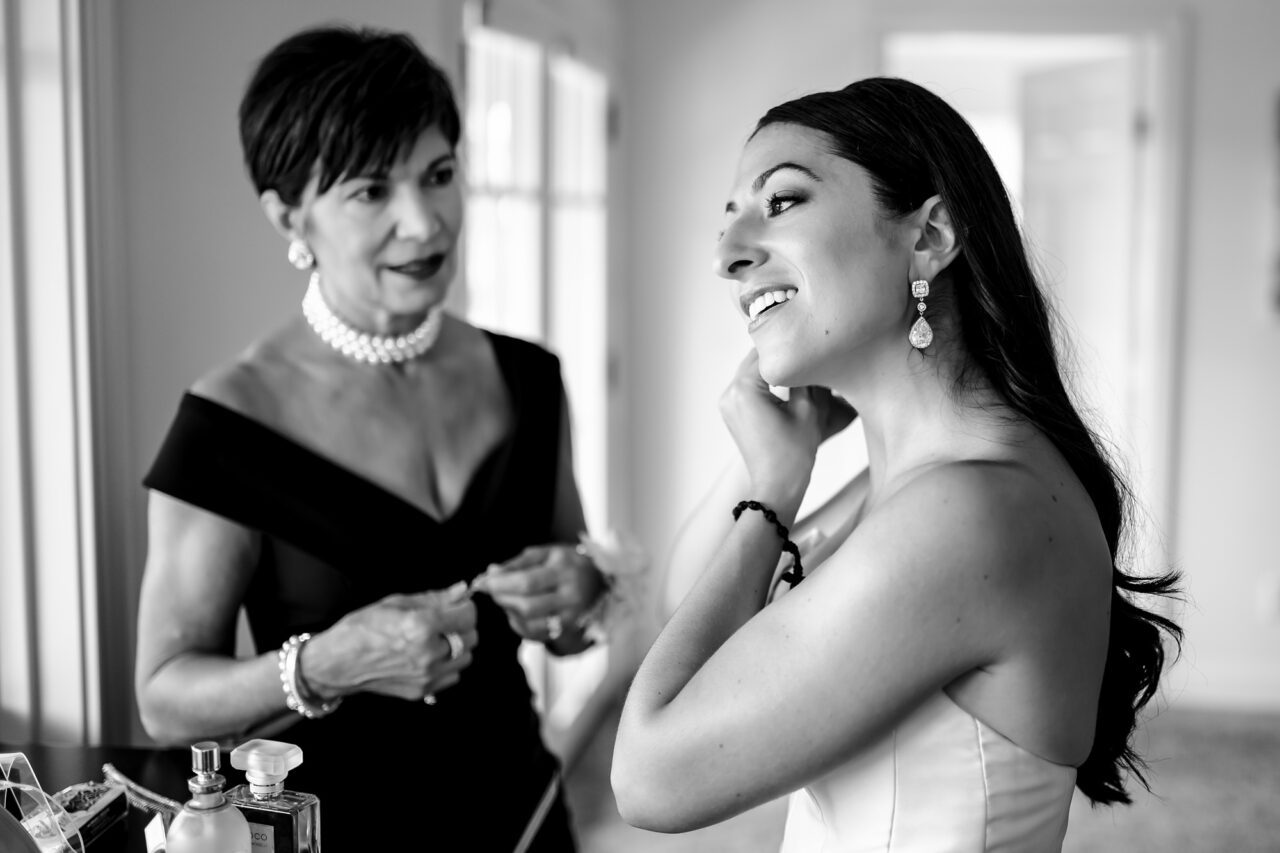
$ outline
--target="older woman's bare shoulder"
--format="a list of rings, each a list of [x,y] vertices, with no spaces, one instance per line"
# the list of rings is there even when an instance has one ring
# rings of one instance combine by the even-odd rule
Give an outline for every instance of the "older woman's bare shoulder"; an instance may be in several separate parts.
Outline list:
[[[281,368],[251,350],[235,360],[216,367],[199,378],[189,389],[190,393],[210,400],[265,424],[274,425],[278,422],[281,406],[279,375]]]

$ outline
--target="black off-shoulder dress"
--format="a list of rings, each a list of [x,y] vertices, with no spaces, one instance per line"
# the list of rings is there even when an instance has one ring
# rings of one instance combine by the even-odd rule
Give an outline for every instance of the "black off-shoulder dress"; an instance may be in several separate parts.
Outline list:
[[[437,520],[391,492],[263,424],[208,399],[186,393],[144,485],[260,532],[262,551],[243,604],[258,651],[277,649],[292,634],[321,631],[349,612],[391,594],[443,589],[531,546],[551,541],[563,388],[557,358],[535,344],[488,332],[511,403],[514,428],[476,470],[455,513]],[[323,849],[329,853],[392,849],[455,850],[447,838],[473,851],[513,851],[560,767],[542,742],[530,688],[516,654],[520,642],[500,608],[485,595],[476,595],[479,643],[460,683],[441,693],[435,706],[370,694],[352,694],[332,716],[298,722],[274,738],[301,745],[305,761],[286,781],[286,787],[320,796]],[[531,851],[575,850],[567,812],[558,794]],[[239,771],[224,767],[230,785],[240,782]]]

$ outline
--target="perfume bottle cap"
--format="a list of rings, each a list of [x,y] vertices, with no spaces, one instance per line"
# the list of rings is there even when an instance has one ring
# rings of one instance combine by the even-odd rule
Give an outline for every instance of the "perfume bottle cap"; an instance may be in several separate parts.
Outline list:
[[[268,784],[282,781],[290,770],[302,763],[303,753],[299,746],[283,742],[263,739],[253,739],[235,748],[231,753],[231,763],[233,767],[245,771],[249,783]]]
[[[196,795],[216,794],[223,789],[225,778],[216,772],[220,767],[220,753],[218,744],[213,741],[201,741],[190,746],[192,769],[196,775],[188,779],[188,788]]]
[[[192,770],[197,773],[216,773],[220,767],[220,755],[218,743],[211,741],[202,741],[191,745],[191,752]]]

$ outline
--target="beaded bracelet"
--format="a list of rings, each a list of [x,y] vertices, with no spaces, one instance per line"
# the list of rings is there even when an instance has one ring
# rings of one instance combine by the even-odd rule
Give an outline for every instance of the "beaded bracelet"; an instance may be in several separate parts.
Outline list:
[[[342,702],[341,696],[330,702],[323,702],[317,705],[305,700],[299,683],[298,660],[301,649],[312,637],[308,632],[289,637],[278,652],[278,663],[281,681],[287,707],[308,719],[315,719],[326,716],[336,710]]]
[[[798,547],[790,538],[788,528],[778,520],[776,513],[763,504],[753,500],[744,500],[735,506],[733,510],[733,517],[736,523],[744,510],[750,509],[762,512],[768,522],[773,524],[779,536],[784,542],[782,548],[783,552],[791,554],[793,559],[791,567],[780,577],[793,588],[804,579],[802,563]]]

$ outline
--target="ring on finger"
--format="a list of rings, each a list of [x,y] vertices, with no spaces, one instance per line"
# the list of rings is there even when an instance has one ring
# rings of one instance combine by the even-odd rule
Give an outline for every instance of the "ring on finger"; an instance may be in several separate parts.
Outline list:
[[[423,696],[422,702],[429,706],[434,706],[437,704],[437,700],[436,696],[432,693],[428,693]]]
[[[557,640],[563,633],[563,623],[562,618],[558,615],[552,615],[547,618],[546,623],[546,628],[548,635],[551,640]]]
[[[465,644],[460,634],[456,632],[448,632],[443,635],[448,644],[450,652],[450,660],[455,660],[461,656],[465,651]]]

